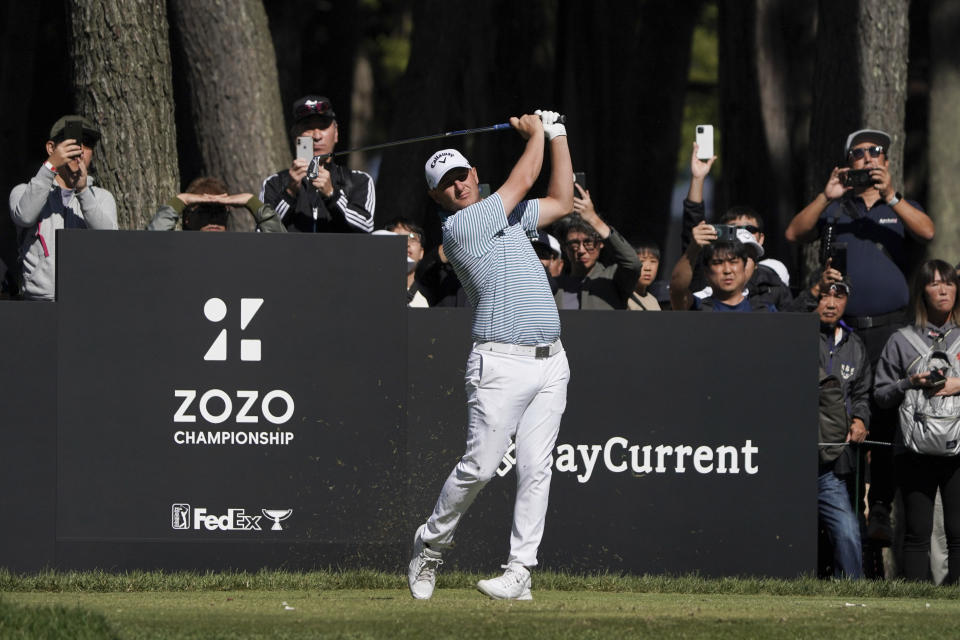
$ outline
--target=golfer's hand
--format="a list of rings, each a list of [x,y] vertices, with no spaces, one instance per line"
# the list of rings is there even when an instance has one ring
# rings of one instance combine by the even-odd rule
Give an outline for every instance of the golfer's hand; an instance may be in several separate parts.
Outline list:
[[[516,129],[523,139],[527,140],[535,135],[540,136],[544,135],[543,123],[538,115],[530,114],[525,114],[519,118],[515,117],[510,117],[510,123],[513,128]]]
[[[565,125],[559,122],[560,116],[559,112],[538,109],[534,113],[540,117],[548,141],[560,136],[566,136]]]

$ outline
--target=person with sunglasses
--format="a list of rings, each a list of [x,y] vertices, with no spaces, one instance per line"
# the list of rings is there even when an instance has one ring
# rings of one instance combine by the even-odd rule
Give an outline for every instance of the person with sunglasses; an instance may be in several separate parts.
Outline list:
[[[327,156],[314,180],[307,179],[309,160],[295,158],[289,167],[264,179],[259,199],[276,210],[288,232],[356,232],[369,233],[373,232],[376,197],[373,179],[365,172],[347,169],[333,162],[332,156]],[[303,135],[313,139],[312,151],[314,156],[332,154],[339,139],[338,123],[331,102],[324,96],[308,95],[298,99],[293,106],[293,124],[291,134],[293,142]]]
[[[844,321],[856,331],[866,345],[871,365],[875,368],[886,341],[903,321],[910,294],[906,274],[912,269],[908,259],[910,242],[928,243],[934,236],[934,223],[918,202],[905,199],[897,190],[889,169],[888,155],[892,142],[889,133],[874,129],[860,129],[849,134],[844,145],[847,166],[833,168],[823,190],[792,219],[785,232],[787,241],[806,243],[813,241],[830,232],[834,244],[846,244],[846,273],[838,274],[856,285],[857,294],[847,305]],[[867,535],[881,545],[891,544],[892,532],[889,522],[889,510],[894,491],[892,461],[888,447],[876,447],[871,454],[870,520]],[[896,428],[896,416],[873,405],[873,440],[890,441]],[[851,184],[854,171],[859,171],[863,181]]]
[[[65,228],[118,229],[116,202],[112,194],[103,188],[93,186],[94,179],[89,175],[94,149],[101,136],[99,129],[87,118],[77,115],[69,115],[58,119],[51,129],[45,147],[47,157],[30,182],[17,185],[10,194],[9,203],[12,220],[21,230],[20,260],[23,299],[51,301],[55,300],[56,248],[56,230]],[[67,137],[67,131],[76,130],[75,136]]]

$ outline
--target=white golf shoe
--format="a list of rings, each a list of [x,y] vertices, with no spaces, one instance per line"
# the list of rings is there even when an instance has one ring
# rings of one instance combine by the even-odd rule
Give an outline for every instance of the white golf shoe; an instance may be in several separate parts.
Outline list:
[[[431,598],[434,590],[436,578],[436,570],[442,562],[440,552],[429,549],[424,544],[421,536],[426,524],[419,527],[415,534],[413,549],[413,557],[408,566],[408,583],[411,594],[415,599],[427,599]]]
[[[482,580],[477,583],[478,590],[494,599],[529,600],[533,599],[530,591],[531,579],[529,570],[521,564],[502,565],[506,570],[502,576],[487,580]]]

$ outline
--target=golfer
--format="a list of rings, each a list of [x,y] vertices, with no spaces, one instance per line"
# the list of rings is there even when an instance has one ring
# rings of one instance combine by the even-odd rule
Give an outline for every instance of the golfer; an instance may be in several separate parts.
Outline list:
[[[529,568],[537,564],[537,551],[543,534],[552,469],[552,454],[566,402],[569,367],[561,342],[559,316],[545,272],[529,240],[527,233],[549,225],[573,210],[573,175],[565,128],[556,112],[541,111],[510,119],[510,124],[526,141],[525,148],[506,181],[491,197],[480,199],[478,172],[457,149],[444,149],[433,154],[424,166],[430,197],[441,206],[443,249],[463,285],[474,311],[472,329],[473,346],[465,366],[468,416],[466,451],[445,482],[432,514],[417,530],[407,579],[414,599],[431,598],[442,554],[452,543],[457,523],[496,470],[513,439],[516,445],[517,491],[508,559],[503,576],[478,582],[478,590],[495,599],[531,600]],[[547,198],[522,200],[540,174],[546,137],[550,148],[552,166]]]

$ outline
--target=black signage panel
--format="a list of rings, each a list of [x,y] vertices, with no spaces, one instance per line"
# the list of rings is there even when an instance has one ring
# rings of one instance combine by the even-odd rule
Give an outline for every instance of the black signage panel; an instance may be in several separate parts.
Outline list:
[[[58,541],[67,544],[103,542],[301,542],[397,546],[397,506],[403,503],[405,433],[401,407],[406,388],[405,246],[402,239],[346,235],[84,232],[60,232],[58,303],[60,309]],[[324,561],[305,552],[296,565]]]
[[[0,565],[14,571],[37,571],[54,565],[54,539],[56,475],[56,384],[57,308],[55,303],[3,301],[0,306],[0,351],[3,355],[3,365],[0,369],[0,386],[3,396],[0,424],[2,443],[0,447],[0,485],[3,489],[3,522],[0,528]]]
[[[815,315],[781,314],[619,313],[562,311],[563,339],[571,366],[568,402],[555,452],[549,514],[539,560],[544,566],[586,571],[699,572],[705,575],[750,574],[793,577],[815,566],[817,396],[816,392],[817,340]],[[408,410],[410,454],[411,484],[411,531],[429,515],[442,483],[463,451],[465,430],[463,371],[469,340],[469,313],[436,310],[410,314],[410,398]],[[515,478],[509,453],[498,474],[486,487],[459,526],[456,545],[445,560],[448,566],[492,570],[507,558]],[[462,336],[444,332],[456,325]]]

